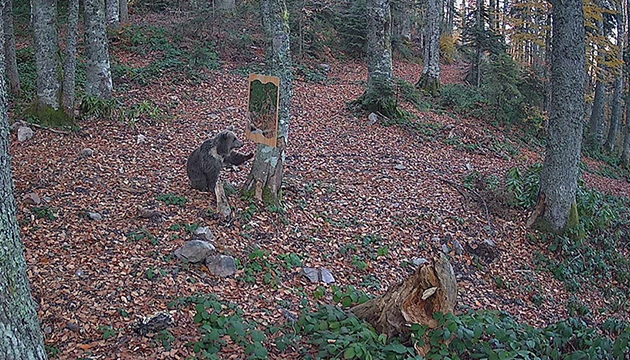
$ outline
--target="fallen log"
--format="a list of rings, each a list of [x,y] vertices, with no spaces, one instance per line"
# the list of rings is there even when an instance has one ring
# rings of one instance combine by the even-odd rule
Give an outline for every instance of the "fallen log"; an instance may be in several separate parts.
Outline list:
[[[380,333],[386,334],[388,338],[395,336],[407,337],[410,332],[410,324],[417,324],[426,325],[429,329],[438,327],[438,321],[433,318],[435,311],[445,314],[453,312],[457,301],[457,286],[453,268],[444,254],[440,254],[441,256],[435,259],[433,264],[428,263],[418,267],[414,273],[402,282],[392,287],[383,295],[351,308],[351,312],[359,318],[366,320]]]

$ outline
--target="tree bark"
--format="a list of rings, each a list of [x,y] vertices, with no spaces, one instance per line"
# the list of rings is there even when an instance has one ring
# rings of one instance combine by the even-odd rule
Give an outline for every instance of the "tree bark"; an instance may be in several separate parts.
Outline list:
[[[614,90],[612,102],[611,120],[607,137],[604,147],[608,152],[612,152],[616,144],[622,119],[623,107],[622,103],[623,91],[623,67],[620,67],[619,72],[614,82]],[[617,44],[619,48],[619,52],[618,56],[619,60],[623,61],[624,40],[625,24],[623,2],[617,3],[618,12],[616,16],[617,24]]]
[[[603,143],[604,124],[605,84],[598,78],[596,83],[594,99],[589,122],[589,133],[588,131],[589,146],[594,150],[600,150]]]
[[[391,3],[392,31],[393,42],[411,41],[411,28],[412,0],[392,0]]]
[[[46,355],[42,336],[33,300],[31,296],[26,269],[26,263],[23,253],[23,246],[16,217],[16,208],[11,170],[9,150],[9,136],[7,106],[7,90],[5,80],[5,64],[4,53],[0,51],[0,336],[0,360],[31,360],[46,359]],[[0,40],[4,47],[3,19],[0,17]]]
[[[439,322],[432,317],[436,311],[445,314],[454,312],[457,301],[457,288],[456,279],[451,265],[443,253],[439,258],[435,259],[433,264],[425,264],[418,267],[415,272],[401,283],[393,286],[383,295],[356,306],[350,309],[356,316],[369,322],[377,332],[386,334],[388,338],[395,336],[404,336],[409,334],[409,324],[420,324],[435,329]]]
[[[585,33],[583,19],[583,0],[552,0],[553,33],[551,75],[552,97],[549,118],[545,158],[540,179],[540,188],[536,207],[527,224],[546,232],[560,233],[578,224],[578,217],[575,196],[576,196],[581,150],[584,104],[585,48]]]
[[[6,71],[11,93],[16,94],[20,93],[20,81],[17,66],[15,41],[13,25],[13,11],[12,0],[4,0],[5,2],[4,7],[2,12],[4,24],[4,29],[5,39],[4,48],[6,64]]]
[[[286,14],[288,14],[285,0],[261,0],[262,22],[266,44],[265,51],[266,73],[274,76],[278,76],[280,80],[279,93],[278,134],[277,144],[275,148],[261,144],[257,146],[255,159],[245,187],[247,192],[253,193],[255,197],[268,205],[276,205],[280,204],[282,194],[281,189],[285,156],[285,148],[288,140],[290,105],[292,90],[292,65],[290,49],[290,37],[288,20]]]
[[[630,164],[630,89],[626,93],[626,99],[625,103],[626,109],[626,124],[624,134],[621,166],[626,169]],[[627,77],[627,83],[630,84],[630,60],[625,62],[626,69],[625,74]],[[630,20],[630,0],[627,0],[626,5],[626,20]],[[627,56],[630,56],[630,41],[628,41],[625,49]]]
[[[120,0],[106,0],[106,16],[107,26],[114,30],[118,29],[120,25],[119,8],[120,4]]]
[[[366,3],[367,25],[367,45],[366,54],[368,70],[368,79],[366,92],[354,102],[360,103],[363,109],[369,112],[380,113],[388,117],[398,117],[398,112],[394,95],[392,77],[391,32],[391,17],[389,0],[368,0]]]
[[[58,54],[58,43],[56,23],[56,0],[32,0],[33,16],[33,37],[35,52],[35,64],[37,77],[36,92],[36,103],[41,110],[49,107],[55,110],[59,109],[60,89],[60,81],[58,70],[60,67],[60,60]]]
[[[615,79],[614,84],[614,90],[612,102],[612,107],[610,125],[606,141],[604,145],[605,151],[612,152],[615,146],[619,129],[619,125],[621,121],[622,113],[622,99],[623,85],[622,76],[618,75]]]
[[[234,9],[236,5],[235,0],[218,0],[217,3],[217,8],[221,10],[232,10]]]
[[[128,23],[129,21],[128,8],[127,0],[119,0],[120,22],[123,25]]]
[[[418,87],[434,95],[436,95],[440,85],[439,43],[440,31],[439,22],[441,5],[439,0],[427,0],[427,16],[425,26],[425,31],[427,43],[424,49],[424,64],[422,74],[417,84]]]
[[[68,21],[65,53],[64,76],[62,90],[62,103],[64,111],[69,118],[74,118],[75,87],[76,71],[76,51],[78,24],[79,0],[69,0],[68,7]]]
[[[112,85],[105,20],[105,7],[104,0],[84,0],[84,22],[86,62],[86,72],[87,78],[85,90],[88,95],[104,99],[110,99],[112,94]]]

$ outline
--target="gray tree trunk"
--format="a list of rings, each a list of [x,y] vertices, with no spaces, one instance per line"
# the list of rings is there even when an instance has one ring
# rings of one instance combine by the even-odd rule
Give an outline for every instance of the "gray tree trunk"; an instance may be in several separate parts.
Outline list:
[[[626,93],[626,99],[625,103],[626,109],[626,124],[624,134],[621,166],[627,169],[630,164],[630,89]],[[627,77],[628,84],[630,84],[630,61],[625,63],[626,69],[625,73]],[[630,0],[626,1],[626,19],[630,21]],[[630,52],[630,40],[626,45],[626,52]]]
[[[606,141],[604,147],[608,152],[612,152],[616,144],[622,119],[623,107],[622,103],[623,91],[623,67],[621,67],[614,82],[614,90],[612,102],[612,107],[610,125]],[[625,22],[622,3],[621,1],[617,6],[619,11],[616,17],[617,21],[617,43],[619,47],[619,59],[623,61],[624,38],[623,35],[625,32]]]
[[[545,158],[540,179],[540,188],[536,207],[527,224],[546,232],[560,233],[578,224],[578,217],[575,197],[579,172],[578,164],[580,159],[581,151],[584,103],[585,51],[585,36],[582,0],[552,0],[553,34],[551,74],[552,96],[549,118]]]
[[[411,29],[412,25],[411,21],[412,9],[412,0],[392,0],[391,3],[392,29],[393,41],[411,41]]]
[[[32,0],[33,18],[33,36],[35,52],[35,64],[37,76],[36,95],[36,103],[40,109],[50,107],[55,110],[59,109],[60,89],[60,75],[58,71],[60,67],[60,60],[58,54],[58,43],[56,23],[56,0]]]
[[[446,18],[447,24],[447,33],[451,36],[453,35],[454,23],[454,22],[455,0],[447,0],[447,20]]]
[[[368,31],[367,38],[367,54],[368,76],[368,89],[373,88],[377,88],[383,84],[391,86],[392,76],[391,35],[391,18],[389,0],[368,0],[366,5],[367,11],[367,27]]]
[[[79,0],[69,0],[68,7],[68,23],[65,53],[64,76],[62,90],[62,103],[64,111],[69,118],[74,118],[74,112],[75,90],[76,66],[76,51],[78,24]]]
[[[120,15],[119,17],[120,23],[125,24],[129,23],[128,7],[127,0],[119,0],[119,9]]]
[[[85,90],[88,95],[110,100],[112,92],[112,84],[106,32],[105,17],[105,7],[104,0],[84,0],[84,15],[86,66],[86,72],[87,78]]]
[[[285,148],[288,140],[290,105],[292,90],[292,63],[291,58],[289,24],[286,16],[287,8],[284,0],[261,0],[262,21],[266,45],[265,52],[266,73],[280,78],[279,98],[278,127],[277,147],[275,148],[260,144],[257,146],[255,159],[245,187],[246,191],[252,193],[258,200],[262,200],[266,205],[278,205],[281,200],[281,189],[285,156]]]
[[[588,135],[589,145],[594,150],[600,150],[603,143],[604,125],[605,85],[599,78],[596,83],[594,99],[589,122],[589,130]]]
[[[13,11],[12,0],[5,0],[4,7],[2,12],[4,24],[4,29],[5,39],[4,48],[6,63],[6,71],[11,93],[18,94],[20,90],[20,81],[17,66],[15,41],[13,25]]]
[[[106,16],[107,26],[114,30],[118,29],[120,24],[119,9],[119,4],[120,0],[106,0]]]
[[[424,62],[422,74],[418,82],[417,86],[429,92],[435,96],[440,85],[439,43],[440,31],[439,23],[441,6],[439,0],[427,0],[427,7],[425,29],[426,39],[427,43],[424,49]]]
[[[23,245],[20,239],[20,234],[16,217],[16,208],[10,162],[9,149],[9,136],[7,106],[7,89],[5,81],[5,69],[4,54],[0,51],[0,360],[33,360],[46,359],[46,355],[42,336],[33,300],[31,296],[26,269],[26,263],[23,253]],[[0,16],[0,41],[4,47],[3,20]]]
[[[622,76],[618,75],[615,79],[614,84],[614,91],[612,101],[612,107],[610,125],[606,141],[604,147],[608,152],[612,152],[615,146],[619,129],[619,125],[621,121],[623,108],[622,107],[623,85]]]

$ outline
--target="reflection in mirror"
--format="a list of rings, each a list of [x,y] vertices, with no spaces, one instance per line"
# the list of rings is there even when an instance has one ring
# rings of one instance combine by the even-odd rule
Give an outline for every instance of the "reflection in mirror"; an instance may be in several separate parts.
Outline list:
[[[249,81],[248,116],[248,122],[246,130],[247,137],[256,142],[275,147],[277,134],[279,77],[257,75],[251,74]]]

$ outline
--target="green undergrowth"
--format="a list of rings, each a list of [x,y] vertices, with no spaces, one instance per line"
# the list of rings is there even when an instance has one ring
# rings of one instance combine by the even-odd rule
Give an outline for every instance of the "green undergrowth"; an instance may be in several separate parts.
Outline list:
[[[220,300],[213,295],[195,295],[176,299],[168,304],[168,309],[180,309],[194,306],[194,322],[199,330],[199,337],[188,344],[200,357],[207,359],[217,359],[220,352],[228,346],[240,348],[248,359],[267,359],[272,352],[275,357],[289,353],[298,355],[300,359],[360,359],[364,360],[427,359],[595,359],[622,359],[629,354],[630,325],[626,322],[610,319],[597,327],[588,326],[582,318],[574,317],[563,320],[542,328],[536,328],[516,320],[508,314],[482,310],[474,312],[470,310],[460,315],[434,313],[438,326],[434,330],[417,324],[410,325],[409,334],[403,337],[390,337],[377,333],[371,325],[339,307],[328,305],[320,305],[311,310],[305,297],[301,299],[302,310],[298,316],[285,314],[286,320],[282,325],[264,324],[246,318],[243,310],[236,304]],[[427,351],[423,358],[416,351],[422,347]]]
[[[599,328],[590,327],[580,318],[569,318],[543,328],[536,328],[517,321],[508,314],[486,311],[469,312],[459,315],[435,313],[434,317],[440,325],[434,330],[416,324],[410,325],[410,335],[409,339],[389,338],[376,332],[370,325],[347,312],[332,306],[321,306],[316,312],[302,314],[296,326],[299,333],[319,349],[315,358],[322,359],[476,359],[622,359],[630,353],[628,346],[630,335],[630,325],[614,320],[607,321]],[[418,355],[415,349],[429,344],[430,349],[423,358]]]
[[[608,311],[626,313],[630,310],[630,262],[628,258],[630,229],[630,199],[604,194],[597,190],[589,188],[580,180],[576,196],[576,205],[580,223],[565,235],[538,234],[531,237],[532,241],[536,241],[546,245],[549,252],[536,254],[535,260],[539,268],[549,271],[557,279],[563,282],[569,292],[581,292],[585,287],[596,288],[608,301]],[[507,172],[505,181],[507,189],[511,192],[516,205],[522,209],[529,209],[535,204],[539,186],[539,178],[542,167],[539,163],[525,169],[514,168]]]

